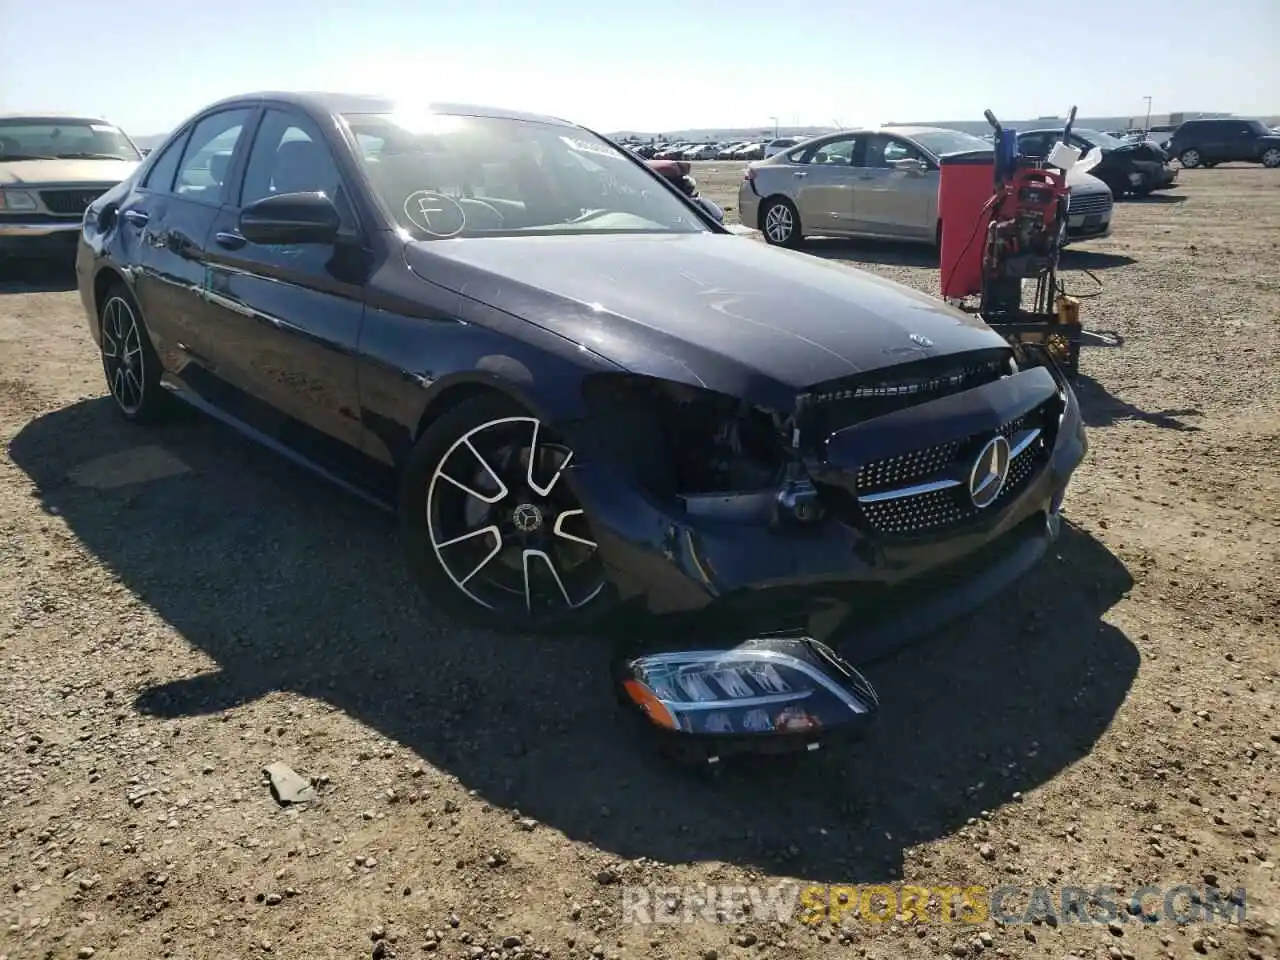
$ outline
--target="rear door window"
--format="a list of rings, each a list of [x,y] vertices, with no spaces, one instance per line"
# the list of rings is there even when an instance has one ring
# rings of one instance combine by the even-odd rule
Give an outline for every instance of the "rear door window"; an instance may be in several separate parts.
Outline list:
[[[224,187],[231,171],[232,161],[252,111],[248,108],[238,108],[218,112],[205,117],[196,124],[188,141],[174,184],[174,193],[185,198],[216,204],[223,201]]]
[[[168,144],[151,164],[143,185],[145,189],[166,193],[171,192],[176,172],[187,138],[187,133],[183,133]]]

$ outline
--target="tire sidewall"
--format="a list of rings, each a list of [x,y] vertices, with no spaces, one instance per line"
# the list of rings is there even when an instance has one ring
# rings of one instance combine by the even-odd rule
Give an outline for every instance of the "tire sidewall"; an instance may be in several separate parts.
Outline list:
[[[443,568],[431,543],[428,527],[428,493],[432,474],[452,445],[467,431],[488,421],[514,416],[527,417],[533,415],[514,401],[495,391],[467,400],[440,416],[423,431],[401,470],[397,510],[398,528],[412,576],[431,602],[447,612],[451,617],[501,631],[540,634],[574,635],[603,624],[618,606],[616,592],[608,581],[599,595],[584,607],[547,616],[525,618],[484,607],[461,592]],[[572,484],[567,474],[561,480]]]

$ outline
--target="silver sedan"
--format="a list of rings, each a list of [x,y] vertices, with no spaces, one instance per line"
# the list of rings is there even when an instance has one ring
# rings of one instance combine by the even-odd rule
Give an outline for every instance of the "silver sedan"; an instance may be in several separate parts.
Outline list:
[[[991,149],[991,142],[959,131],[926,127],[886,127],[875,130],[847,130],[814,138],[767,159],[749,164],[739,191],[739,208],[742,225],[762,231],[768,243],[795,247],[806,236],[843,236],[939,243],[941,225],[938,212],[939,162],[947,154]],[[1067,175],[1071,190],[1067,239],[1101,238],[1109,234],[1113,199],[1105,183],[1085,173],[1073,171]]]

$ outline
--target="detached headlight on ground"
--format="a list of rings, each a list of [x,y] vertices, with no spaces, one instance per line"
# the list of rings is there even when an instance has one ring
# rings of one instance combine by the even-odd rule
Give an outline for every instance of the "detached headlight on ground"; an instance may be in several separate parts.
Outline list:
[[[808,638],[759,638],[721,649],[670,650],[629,657],[619,663],[616,672],[621,698],[686,758],[715,762],[725,755],[741,753],[776,753],[816,749],[827,736],[862,728],[878,711],[878,698],[868,682],[829,648]]]

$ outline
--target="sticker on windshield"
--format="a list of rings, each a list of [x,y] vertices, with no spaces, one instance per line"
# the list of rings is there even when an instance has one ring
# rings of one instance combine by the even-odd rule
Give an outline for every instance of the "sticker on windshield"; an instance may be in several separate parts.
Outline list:
[[[560,139],[573,150],[583,153],[587,153],[612,158],[616,158],[621,155],[616,151],[602,144],[595,143],[566,136],[561,136]]]
[[[404,213],[408,220],[429,235],[439,238],[448,238],[456,236],[466,227],[466,215],[464,209],[456,200],[434,191],[420,190],[409,195],[404,202]]]

